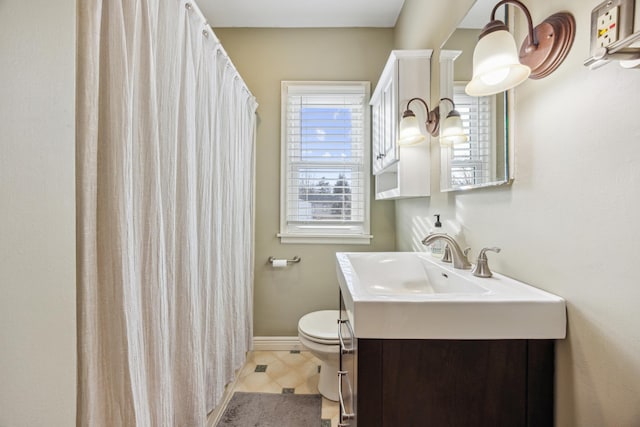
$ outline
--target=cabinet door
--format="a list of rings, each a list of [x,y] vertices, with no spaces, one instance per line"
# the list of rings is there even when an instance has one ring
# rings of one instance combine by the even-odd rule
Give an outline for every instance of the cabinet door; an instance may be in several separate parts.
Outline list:
[[[383,426],[422,427],[426,425],[458,427],[510,427],[531,425],[526,422],[527,374],[527,340],[386,340],[383,349],[384,370],[383,375]]]
[[[372,169],[374,176],[383,169],[382,163],[383,164],[382,160],[384,157],[383,146],[384,118],[383,112],[382,99],[378,98],[377,102],[372,105]]]
[[[381,168],[383,169],[393,164],[399,160],[397,144],[398,103],[398,63],[394,63],[392,76],[389,81],[385,82],[381,94],[382,116],[383,127],[382,132],[381,157]]]
[[[397,62],[392,65],[392,72],[386,75],[384,80],[379,81],[380,90],[379,95],[372,105],[372,167],[374,175],[379,173],[389,166],[395,163],[399,160],[399,151],[397,145],[398,101],[398,65]]]

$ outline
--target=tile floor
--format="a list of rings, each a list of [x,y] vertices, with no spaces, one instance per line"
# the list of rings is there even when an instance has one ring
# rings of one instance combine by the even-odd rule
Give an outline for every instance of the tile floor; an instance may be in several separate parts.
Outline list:
[[[233,391],[278,393],[317,394],[317,387],[319,375],[319,360],[307,351],[295,351],[253,351],[248,353],[246,365],[239,371],[237,379]],[[339,408],[338,403],[322,398],[321,427],[337,427],[339,415]]]

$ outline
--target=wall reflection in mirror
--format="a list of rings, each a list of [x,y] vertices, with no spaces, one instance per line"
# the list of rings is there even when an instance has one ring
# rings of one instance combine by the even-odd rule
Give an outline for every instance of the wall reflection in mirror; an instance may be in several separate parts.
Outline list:
[[[457,191],[511,183],[512,174],[511,169],[508,118],[510,92],[504,92],[489,96],[473,97],[465,94],[465,86],[471,80],[473,72],[473,52],[482,28],[486,22],[496,1],[478,0],[441,48],[440,55],[440,96],[454,99],[456,108],[460,114],[469,137],[467,142],[456,144],[441,143],[441,191]],[[444,116],[449,111],[441,111]]]

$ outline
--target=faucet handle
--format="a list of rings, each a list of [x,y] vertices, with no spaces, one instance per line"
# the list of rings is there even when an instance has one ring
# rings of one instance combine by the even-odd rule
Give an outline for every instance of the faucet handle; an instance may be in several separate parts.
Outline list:
[[[473,276],[481,277],[485,278],[492,277],[492,273],[488,265],[488,260],[486,256],[486,252],[490,251],[498,253],[502,250],[497,247],[486,247],[481,250],[478,256],[477,263],[472,271]]]
[[[496,247],[486,247],[481,250],[478,256],[478,259],[482,258],[486,259],[486,252],[489,251],[500,253],[501,249],[502,248]]]
[[[441,260],[442,262],[451,263],[452,261],[452,257],[451,250],[448,244],[445,244],[444,247],[444,251],[443,256]]]

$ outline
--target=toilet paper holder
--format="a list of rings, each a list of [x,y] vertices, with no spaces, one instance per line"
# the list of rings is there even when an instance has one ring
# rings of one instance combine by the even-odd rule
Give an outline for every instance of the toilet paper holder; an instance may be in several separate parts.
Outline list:
[[[295,263],[299,263],[301,260],[301,258],[299,256],[295,256],[291,259],[286,259],[287,265]],[[276,258],[272,256],[271,255],[268,259],[268,262],[272,264],[276,261]]]

